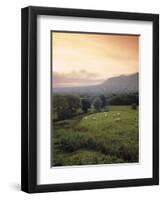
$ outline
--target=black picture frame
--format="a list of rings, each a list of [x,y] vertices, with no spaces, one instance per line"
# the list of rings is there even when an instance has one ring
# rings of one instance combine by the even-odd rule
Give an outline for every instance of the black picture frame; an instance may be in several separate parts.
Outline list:
[[[95,10],[69,9],[63,8],[38,7],[32,6],[22,9],[21,14],[21,63],[22,74],[21,87],[21,96],[22,100],[21,109],[21,190],[29,193],[63,191],[73,190],[94,189],[106,188],[125,187],[136,186],[159,185],[159,14],[132,13],[124,12],[103,11]],[[37,15],[48,15],[92,18],[113,19],[133,20],[142,21],[151,21],[153,24],[153,178],[145,178],[125,180],[102,181],[74,183],[53,184],[43,185],[37,185]]]

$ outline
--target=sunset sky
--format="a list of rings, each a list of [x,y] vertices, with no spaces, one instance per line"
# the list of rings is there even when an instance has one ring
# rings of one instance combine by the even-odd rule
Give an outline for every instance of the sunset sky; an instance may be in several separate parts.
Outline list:
[[[139,68],[139,36],[118,35],[94,34],[72,33],[52,32],[52,51],[53,87],[69,87],[91,85],[100,84],[105,80],[111,77],[122,75],[126,75],[138,72]]]

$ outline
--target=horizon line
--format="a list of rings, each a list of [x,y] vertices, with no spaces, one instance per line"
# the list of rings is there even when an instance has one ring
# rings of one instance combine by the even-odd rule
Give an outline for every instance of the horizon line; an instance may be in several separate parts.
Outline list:
[[[54,85],[54,88],[52,84],[52,89],[67,88],[73,88],[84,87],[95,86],[99,86],[100,85],[106,81],[110,79],[112,79],[124,76],[129,76],[139,74],[139,72],[133,72],[135,73],[127,74],[122,74],[108,78],[104,79],[103,80],[101,83],[96,84],[92,84],[84,85],[85,84],[81,85],[83,84],[76,86],[72,86],[74,85],[68,86],[67,87],[65,83],[65,86],[63,86],[55,87]],[[98,82],[98,79],[97,80]]]

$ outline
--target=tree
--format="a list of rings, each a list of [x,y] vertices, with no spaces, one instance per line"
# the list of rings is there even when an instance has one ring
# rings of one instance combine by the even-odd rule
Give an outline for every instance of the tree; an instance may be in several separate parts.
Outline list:
[[[91,105],[90,101],[88,99],[84,98],[83,100],[82,98],[81,105],[82,103],[82,108],[83,112],[87,113],[87,112]]]
[[[102,102],[100,97],[96,97],[93,102],[93,105],[96,111],[100,111],[102,106]]]
[[[117,94],[113,96],[113,95],[111,96],[109,100],[109,104],[114,105],[129,105],[134,104],[139,105],[139,96],[138,92],[134,92],[136,93],[131,93]]]
[[[67,119],[71,117],[76,114],[77,111],[81,106],[79,97],[72,95],[54,95],[53,98],[53,114],[55,117],[55,113],[56,113],[58,120],[62,120]]]
[[[101,107],[104,108],[106,105],[106,99],[104,95],[100,95],[100,96],[102,103]]]
[[[137,107],[136,103],[133,103],[131,106],[132,109],[135,110],[137,109]]]
[[[72,115],[76,114],[77,111],[81,106],[80,98],[74,95],[67,95],[65,96],[68,103],[68,107],[71,112],[71,116]]]
[[[65,97],[61,95],[54,95],[53,98],[53,113],[56,113],[59,120],[63,120],[70,117],[70,113],[68,103]]]

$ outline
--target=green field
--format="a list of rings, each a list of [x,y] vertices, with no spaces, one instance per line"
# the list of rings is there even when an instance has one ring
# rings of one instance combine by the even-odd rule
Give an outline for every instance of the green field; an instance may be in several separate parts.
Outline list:
[[[88,165],[97,164],[129,163],[138,162],[139,158],[138,146],[139,142],[138,123],[138,110],[131,109],[131,106],[109,106],[106,112],[92,113],[82,114],[77,116],[70,120],[66,120],[54,122],[53,123],[52,154],[52,165],[55,166]]]

